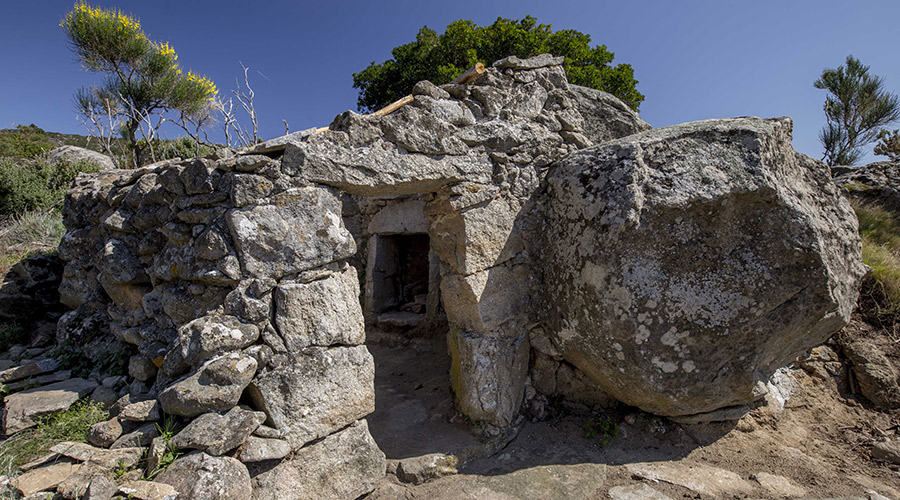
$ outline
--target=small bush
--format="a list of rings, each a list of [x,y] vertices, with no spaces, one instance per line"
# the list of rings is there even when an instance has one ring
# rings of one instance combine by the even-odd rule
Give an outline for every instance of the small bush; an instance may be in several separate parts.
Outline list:
[[[40,212],[27,212],[20,216],[11,217],[0,225],[0,275],[4,275],[15,264],[25,258],[38,253],[51,253],[55,251],[65,231],[60,212],[55,210]]]
[[[44,130],[33,124],[31,125],[18,125],[16,129],[8,130],[3,130],[0,134],[0,157],[10,157],[27,159],[36,157],[51,150],[55,147],[54,143]]]
[[[56,444],[64,441],[85,442],[87,432],[91,425],[108,419],[109,415],[103,408],[101,404],[86,400],[81,400],[67,410],[40,418],[37,426],[20,432],[0,443],[0,471],[7,474],[14,473],[16,468],[49,452],[50,448]]]
[[[860,292],[859,311],[869,322],[882,327],[896,334],[900,334],[900,278],[900,224],[893,213],[878,205],[854,201],[853,206],[859,220],[859,230],[862,241],[862,255],[864,263],[870,267],[872,272],[864,278]]]
[[[11,345],[26,343],[29,340],[24,327],[16,321],[0,324],[0,351],[7,351]]]
[[[54,206],[62,201],[66,192],[79,172],[96,172],[99,166],[87,160],[50,162],[44,155],[36,158],[22,160],[6,157],[0,158],[0,215],[20,214],[30,210],[44,210]]]

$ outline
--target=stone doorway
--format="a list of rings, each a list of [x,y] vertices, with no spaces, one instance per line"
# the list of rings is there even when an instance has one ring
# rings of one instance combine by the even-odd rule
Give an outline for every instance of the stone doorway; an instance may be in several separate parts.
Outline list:
[[[366,315],[367,323],[386,330],[402,331],[410,335],[419,336],[431,330],[427,327],[439,319],[439,269],[437,259],[431,251],[429,235],[422,233],[408,234],[378,234],[370,236],[366,283]]]

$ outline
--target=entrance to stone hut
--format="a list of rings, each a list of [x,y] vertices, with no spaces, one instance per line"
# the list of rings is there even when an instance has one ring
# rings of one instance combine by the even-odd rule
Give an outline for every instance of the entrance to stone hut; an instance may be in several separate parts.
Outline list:
[[[375,361],[375,411],[367,417],[371,434],[388,459],[402,459],[434,453],[456,454],[479,444],[478,440],[466,424],[456,419],[449,377],[450,363],[446,340],[447,324],[441,309],[439,291],[440,272],[438,258],[430,249],[429,235],[422,233],[378,234],[369,236],[366,269],[365,301],[367,346]]]
[[[371,277],[371,309],[373,318],[379,327],[409,329],[420,327],[425,323],[428,304],[430,269],[430,253],[429,238],[427,234],[397,234],[395,235],[377,235],[372,238],[374,245],[374,261],[369,264],[372,268]]]

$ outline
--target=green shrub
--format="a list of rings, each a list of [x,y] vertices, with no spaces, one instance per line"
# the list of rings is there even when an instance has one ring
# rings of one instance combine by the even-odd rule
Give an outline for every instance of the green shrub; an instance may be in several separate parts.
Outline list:
[[[173,140],[160,140],[154,141],[154,147],[157,161],[159,161],[176,158],[193,158],[196,156],[203,157],[213,152],[214,148],[201,144],[199,148],[199,156],[196,142],[188,136],[183,136]]]
[[[4,130],[0,134],[0,157],[26,158],[33,158],[51,150],[55,147],[54,143],[44,130],[33,124],[31,125],[18,125],[16,129]]]
[[[19,160],[9,157],[0,158],[0,215],[20,214],[30,210],[45,210],[62,201],[66,192],[79,172],[95,172],[99,169],[95,163],[85,160],[74,161],[66,160],[51,163],[44,155],[30,159]]]
[[[17,322],[13,321],[13,322],[4,323],[0,324],[0,351],[4,351],[8,350],[10,346],[17,344],[21,344],[28,341],[28,337],[25,328]]]

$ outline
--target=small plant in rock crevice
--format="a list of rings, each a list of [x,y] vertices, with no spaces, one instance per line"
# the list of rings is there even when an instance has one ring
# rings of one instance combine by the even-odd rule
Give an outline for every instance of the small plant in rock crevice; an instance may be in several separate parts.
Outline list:
[[[606,446],[618,435],[619,429],[618,425],[609,418],[605,416],[586,418],[582,427],[584,431],[584,437],[587,439],[599,438],[601,442],[601,446]]]
[[[160,473],[167,469],[167,467],[183,454],[176,445],[174,445],[171,441],[181,428],[177,423],[174,416],[168,414],[163,420],[163,424],[156,423],[155,426],[165,444],[165,448],[157,463],[155,468],[145,474],[146,479],[151,480]]]

